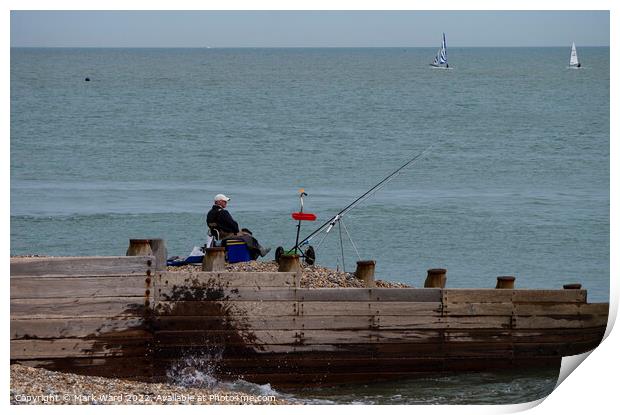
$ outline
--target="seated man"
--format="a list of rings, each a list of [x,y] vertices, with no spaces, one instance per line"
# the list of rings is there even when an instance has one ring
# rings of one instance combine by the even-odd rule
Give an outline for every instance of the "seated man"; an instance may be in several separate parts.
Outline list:
[[[210,229],[214,229],[218,231],[220,239],[224,241],[228,238],[233,238],[242,239],[246,244],[250,252],[251,259],[256,259],[259,255],[264,257],[270,250],[270,248],[263,248],[247,229],[240,231],[237,223],[232,217],[229,212],[225,209],[230,198],[222,194],[217,194],[214,199],[214,204],[207,216],[207,223]]]

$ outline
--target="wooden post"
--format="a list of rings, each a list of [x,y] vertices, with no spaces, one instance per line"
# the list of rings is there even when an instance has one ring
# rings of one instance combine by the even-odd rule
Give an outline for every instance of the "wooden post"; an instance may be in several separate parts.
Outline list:
[[[165,270],[166,268],[167,254],[167,250],[165,242],[163,239],[150,239],[150,244],[153,254],[155,257],[155,270]]]
[[[440,268],[435,269],[429,269],[427,272],[427,277],[424,284],[424,288],[445,288],[447,280],[446,274],[448,270]]]
[[[153,252],[150,243],[149,239],[129,239],[129,246],[126,252],[126,256],[149,256],[153,255]]]
[[[357,267],[355,273],[355,277],[363,281],[366,287],[376,287],[375,283],[374,276],[376,261],[372,260],[365,261],[357,261]]]
[[[574,283],[570,284],[567,284],[563,285],[563,288],[566,289],[577,289],[577,290],[581,289],[582,285],[578,283]]]
[[[293,254],[295,255],[288,255],[282,254],[280,257],[278,272],[301,272],[301,267],[299,259],[299,255]]]
[[[225,260],[225,247],[213,247],[211,248],[207,248],[203,260],[202,267],[202,271],[224,271],[226,263]]]
[[[498,276],[497,278],[496,289],[514,289],[515,276]]]
[[[302,277],[302,271],[301,264],[299,259],[299,255],[295,254],[291,255],[282,254],[279,259],[279,263],[278,272],[295,272],[296,275],[295,280],[295,285],[298,286],[300,285]]]

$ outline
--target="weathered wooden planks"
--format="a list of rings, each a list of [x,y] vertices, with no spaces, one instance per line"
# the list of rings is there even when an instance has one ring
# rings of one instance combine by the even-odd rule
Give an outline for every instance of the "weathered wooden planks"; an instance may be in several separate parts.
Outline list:
[[[258,316],[292,316],[297,315],[298,303],[294,301],[186,301],[158,301],[153,311],[158,315],[167,316],[167,315],[182,316],[230,316],[228,317],[253,315]]]
[[[475,302],[469,303],[444,303],[442,311],[444,316],[509,316],[513,313],[514,305],[510,302],[493,303]]]
[[[23,364],[74,373],[148,380],[152,380],[152,360],[150,356],[152,333],[146,323],[150,305],[153,301],[152,284],[152,257],[112,257],[78,258],[64,257],[60,258],[20,258],[11,261],[11,322],[10,358]]]
[[[347,315],[363,316],[384,315],[407,316],[424,316],[441,315],[441,303],[426,302],[422,303],[412,302],[365,302],[351,301],[329,302],[318,301],[314,302],[282,301],[266,301],[159,301],[155,307],[155,312],[162,315],[180,315],[191,316],[211,315],[244,316],[248,315],[273,316],[336,316]]]
[[[315,315],[319,316],[340,315],[370,315],[425,316],[434,315],[441,312],[442,308],[441,302],[418,302],[414,301],[408,302],[393,302],[387,301],[376,302],[326,301],[310,301],[308,302],[299,302],[298,307],[299,311],[299,315]]]
[[[146,290],[152,289],[151,278],[145,275],[120,275],[116,276],[104,276],[82,277],[78,280],[71,276],[31,276],[11,277],[11,299],[58,298],[81,298],[104,297],[136,297],[145,295]]]
[[[509,302],[520,303],[582,303],[586,302],[586,290],[557,290],[501,289],[443,289],[443,303],[505,303]]]
[[[501,290],[496,289],[442,289],[442,301],[444,304],[455,303],[511,303],[514,290],[503,289]]]
[[[404,316],[376,315],[375,320],[376,326],[381,329],[387,329],[392,330],[399,329],[403,330],[410,329],[440,329],[444,330],[457,329],[463,330],[466,329],[485,329],[489,328],[506,329],[510,328],[511,324],[511,320],[510,316],[462,316],[454,317],[432,316]]]
[[[144,316],[149,310],[148,304],[144,304],[149,300],[144,297],[98,297],[94,298],[54,298],[32,299],[11,299],[10,306],[11,319],[33,319],[93,317]]]
[[[569,303],[551,304],[529,303],[518,303],[510,306],[512,306],[514,310],[514,314],[518,316],[538,316],[543,315],[547,316],[564,315],[579,315],[581,310],[586,304]]]
[[[152,328],[157,331],[192,330],[216,330],[224,328],[243,330],[300,330],[311,329],[352,330],[371,329],[377,327],[376,317],[368,316],[261,316],[254,315],[234,317],[228,316],[178,316],[161,316],[154,319]]]
[[[56,318],[34,319],[11,320],[10,325],[11,339],[20,339],[33,338],[42,339],[65,338],[74,337],[78,338],[91,337],[129,337],[137,335],[144,336],[145,330],[150,329],[142,317],[97,317],[93,318],[81,317],[77,318]]]
[[[158,301],[225,301],[229,302],[238,301],[296,301],[296,289],[266,287],[268,288],[246,287],[230,288],[212,287],[208,287],[197,285],[190,285],[186,286],[178,285],[177,286],[157,288],[157,297]]]
[[[148,352],[146,345],[153,337],[146,323],[153,299],[152,284],[152,257],[44,257],[40,258],[16,258],[11,260],[11,359],[16,360],[78,358],[88,356],[100,356],[110,360],[124,355],[141,356]]]
[[[145,274],[146,270],[152,270],[155,258],[151,256],[141,256],[131,257],[120,256],[116,257],[45,257],[19,258],[11,259],[10,272],[11,276],[16,276],[25,275],[29,276],[62,275],[73,275],[77,277],[88,276],[118,275],[129,274]]]
[[[385,288],[304,288],[301,289],[296,289],[296,299],[301,302],[307,302],[318,301],[327,302],[331,301],[336,302],[362,301],[373,302],[441,302],[441,289],[426,289],[404,288],[399,289]]]
[[[579,311],[581,315],[589,314],[603,316],[609,316],[609,303],[587,303],[585,304],[580,304]]]
[[[215,279],[206,280],[194,279],[175,279],[176,284],[172,284],[168,279],[162,277],[160,281],[164,285],[157,288],[158,300],[163,301],[261,301],[338,302],[424,302],[437,303],[441,302],[441,289],[397,289],[375,288],[370,289],[362,288],[287,288],[248,286],[233,287],[217,283]]]
[[[587,296],[587,290],[513,290],[513,294],[512,301],[516,303],[585,303]]]
[[[517,316],[514,320],[514,329],[542,329],[565,328],[581,328],[602,327],[606,327],[608,320],[606,315],[554,315],[550,316]]]
[[[515,343],[513,346],[515,357],[529,357],[536,356],[540,357],[547,356],[568,356],[577,355],[593,349],[598,346],[601,340],[595,339],[589,339],[582,342],[556,343]]]
[[[596,328],[566,328],[556,329],[524,329],[514,330],[509,333],[511,339],[514,344],[521,343],[534,343],[538,344],[551,343],[562,343],[581,342],[594,339],[601,342],[604,332],[601,327]]]
[[[229,345],[246,345],[250,339],[253,344],[259,347],[267,345],[301,345],[324,344],[364,344],[387,343],[435,343],[442,340],[441,332],[437,330],[335,330],[329,329],[305,330],[280,330],[269,329],[265,330],[236,331],[232,330],[197,330],[161,331],[156,332],[155,339],[158,347],[171,347],[191,345],[212,345],[216,344]]]
[[[478,329],[473,330],[469,329],[463,330],[455,328],[455,329],[444,331],[444,343],[485,343],[489,344],[496,343],[510,343],[512,340],[511,336],[512,330],[504,328]]]
[[[144,356],[149,353],[147,344],[151,337],[149,336],[142,338],[106,339],[102,341],[96,340],[71,338],[49,339],[12,340],[10,343],[10,356],[11,360],[28,359],[80,357]]]
[[[187,358],[195,359],[216,357],[218,373],[258,379],[273,383],[315,379],[376,379],[412,375],[431,371],[481,369],[559,362],[559,356],[589,350],[599,343],[607,321],[608,305],[586,304],[586,291],[577,290],[321,288],[300,288],[296,273],[154,272],[149,257],[109,257],[92,261],[87,258],[34,259],[27,265],[15,265],[11,280],[11,359],[60,370],[122,377],[159,376],[173,364]]]

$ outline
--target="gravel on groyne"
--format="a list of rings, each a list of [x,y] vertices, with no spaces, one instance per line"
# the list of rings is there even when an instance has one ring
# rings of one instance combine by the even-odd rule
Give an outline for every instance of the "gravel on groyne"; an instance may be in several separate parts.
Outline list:
[[[302,276],[300,282],[300,286],[304,288],[335,288],[339,287],[360,288],[366,287],[363,282],[355,277],[354,273],[339,271],[324,267],[313,265],[302,264]],[[278,272],[278,263],[275,261],[264,262],[260,261],[250,261],[231,264],[227,264],[226,270],[233,272]],[[201,264],[195,265],[173,266],[167,266],[167,271],[197,272],[201,272]],[[376,287],[383,288],[411,288],[411,286],[402,283],[379,280],[375,280]]]

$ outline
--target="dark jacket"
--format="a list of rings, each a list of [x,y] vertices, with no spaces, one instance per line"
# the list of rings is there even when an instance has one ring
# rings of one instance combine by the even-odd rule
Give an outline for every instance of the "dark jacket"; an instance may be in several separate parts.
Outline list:
[[[230,213],[221,207],[217,205],[213,205],[207,216],[207,223],[210,228],[212,224],[216,224],[216,229],[223,232],[227,233],[231,233],[235,234],[239,232],[239,227],[236,221],[234,221]]]

